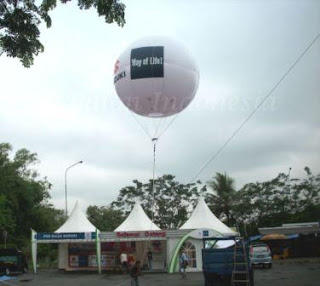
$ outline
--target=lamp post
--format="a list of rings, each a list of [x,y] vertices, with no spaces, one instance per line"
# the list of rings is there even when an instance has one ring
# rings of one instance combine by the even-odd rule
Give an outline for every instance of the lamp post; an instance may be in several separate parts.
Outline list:
[[[68,214],[68,210],[67,195],[67,171],[71,168],[79,164],[82,164],[83,162],[84,161],[79,161],[75,163],[67,168],[65,172],[65,213],[67,218]]]
[[[289,178],[292,168],[293,167],[290,167],[288,172],[287,179]]]

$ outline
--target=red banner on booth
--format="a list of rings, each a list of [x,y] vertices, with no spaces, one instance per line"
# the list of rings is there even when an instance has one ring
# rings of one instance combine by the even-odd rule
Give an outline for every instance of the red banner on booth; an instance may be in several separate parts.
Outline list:
[[[116,236],[120,238],[135,238],[152,237],[166,237],[166,232],[164,231],[142,231],[140,232],[116,232]]]

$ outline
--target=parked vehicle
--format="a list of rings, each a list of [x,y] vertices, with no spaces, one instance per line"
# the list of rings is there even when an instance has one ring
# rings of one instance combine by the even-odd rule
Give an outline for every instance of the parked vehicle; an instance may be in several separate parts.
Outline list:
[[[250,246],[250,250],[249,254],[251,263],[253,266],[261,265],[263,267],[267,266],[269,268],[273,267],[272,266],[272,261],[271,252],[269,246],[265,244],[256,244]]]
[[[208,239],[204,239],[204,247],[202,250],[202,255],[203,271],[205,282],[205,286],[218,285],[231,285],[232,281],[232,274],[235,268],[234,264],[235,260],[235,238],[212,238]],[[237,255],[237,259],[241,259],[242,255],[242,264],[243,270],[248,269],[250,281],[250,285],[254,286],[253,268],[251,266],[248,253],[249,253],[249,249],[246,245],[245,250],[245,257],[243,251],[241,255],[238,251]],[[218,243],[222,241],[221,246],[223,247],[217,247]],[[248,265],[246,267],[244,262]]]
[[[28,270],[28,266],[25,257],[22,252],[15,248],[7,248],[5,249],[0,249],[0,274],[4,275],[2,274],[8,275],[13,272],[19,272],[26,273]]]

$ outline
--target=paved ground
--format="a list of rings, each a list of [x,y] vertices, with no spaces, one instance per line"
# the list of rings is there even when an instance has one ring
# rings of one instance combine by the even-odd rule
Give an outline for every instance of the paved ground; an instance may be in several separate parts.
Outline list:
[[[320,259],[293,259],[295,260],[279,261],[273,263],[272,269],[255,269],[254,273],[255,279],[255,286],[316,286],[320,285]]]
[[[316,286],[320,285],[320,259],[300,259],[296,260],[289,260],[281,262],[275,262],[271,269],[255,269],[254,273],[255,277],[255,286]],[[100,275],[93,273],[67,273],[54,270],[40,270],[37,275],[27,274],[14,277],[15,279],[8,282],[0,282],[0,285],[42,286],[112,286],[130,286],[130,278],[125,275],[120,275],[104,274]],[[179,274],[146,274],[140,278],[140,285],[143,286],[192,286],[204,286],[203,276],[202,273],[188,273],[187,279],[182,279]]]

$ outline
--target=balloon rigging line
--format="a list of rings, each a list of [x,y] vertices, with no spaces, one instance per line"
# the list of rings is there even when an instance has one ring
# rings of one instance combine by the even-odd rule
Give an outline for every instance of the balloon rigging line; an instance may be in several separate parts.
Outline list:
[[[143,125],[138,119],[135,115],[133,111],[130,111],[130,115],[131,114],[133,118],[145,133],[152,141],[153,138],[157,138],[159,139],[169,128],[175,121],[179,115],[179,113],[175,115],[169,123],[159,135],[156,134],[162,129],[159,127],[163,127],[160,125],[165,125],[163,121],[166,119],[161,118],[157,129],[153,135],[150,134],[150,133]]]
[[[173,118],[169,123],[167,127],[159,134],[158,138],[160,138],[169,128],[174,122],[178,116],[179,114],[180,113],[176,114]]]
[[[158,141],[158,138],[152,138],[153,148],[153,165],[152,182],[152,224],[154,220],[154,212],[155,196],[155,178],[156,160],[156,145]]]
[[[153,162],[152,181],[152,191],[151,198],[152,196],[151,207],[151,212],[150,231],[154,230],[153,229],[154,220],[154,216],[155,210],[154,211],[155,201],[155,180],[156,160],[156,145],[158,141],[158,138],[152,138],[151,140],[153,144]],[[143,264],[145,258],[147,247],[150,247],[151,235],[149,235],[148,239],[146,244],[144,244],[142,255],[140,260],[141,260]]]
[[[157,137],[157,135],[161,129],[162,126],[166,120],[165,118],[160,118],[154,119],[155,121],[153,123],[154,130],[154,134],[153,134],[152,138]]]
[[[258,105],[249,115],[242,123],[233,133],[230,137],[220,148],[205,164],[191,181],[191,184],[195,179],[199,177],[202,172],[212,163],[225,148],[230,142],[239,132],[242,128],[251,118],[256,112],[263,104],[272,94],[277,88],[281,83],[294,68],[310,49],[314,44],[320,37],[319,33],[313,40],[305,49],[280,79],[271,89]]]
[[[178,114],[174,116],[174,117],[169,123],[167,127],[156,137],[156,133],[152,139],[149,134],[146,130],[145,130],[140,122],[137,121],[141,127],[151,139],[151,140],[153,144],[153,161],[152,180],[152,190],[151,215],[150,230],[152,230],[154,224],[155,208],[155,182],[156,162],[156,151],[157,143],[159,139],[173,123],[176,119],[179,114]],[[143,247],[143,251],[141,259],[141,261],[144,261],[145,256],[148,245],[150,247],[151,236],[149,236],[148,243]],[[164,122],[162,120],[161,118],[160,123]],[[160,129],[160,126],[158,126],[158,129]],[[155,133],[159,132],[157,130]],[[165,123],[161,124],[164,125],[164,124]]]
[[[161,135],[163,135],[167,129],[171,126],[176,119],[179,114],[178,114],[174,116],[174,117],[170,122],[168,125],[158,137],[155,137],[151,138],[151,140],[153,144],[153,157],[152,184],[152,193],[151,212],[151,218],[150,229],[151,231],[154,223],[155,209],[155,182],[156,162],[156,151],[157,143]],[[145,256],[146,248],[147,245],[145,245],[145,247],[143,249],[142,259],[141,260],[143,261]],[[148,244],[150,247],[150,240],[151,236],[149,236]],[[141,125],[140,125],[141,127],[143,126]]]
[[[146,134],[152,141],[152,137],[149,133],[144,127],[139,120],[135,117],[134,112],[130,110],[130,113],[134,119]]]

